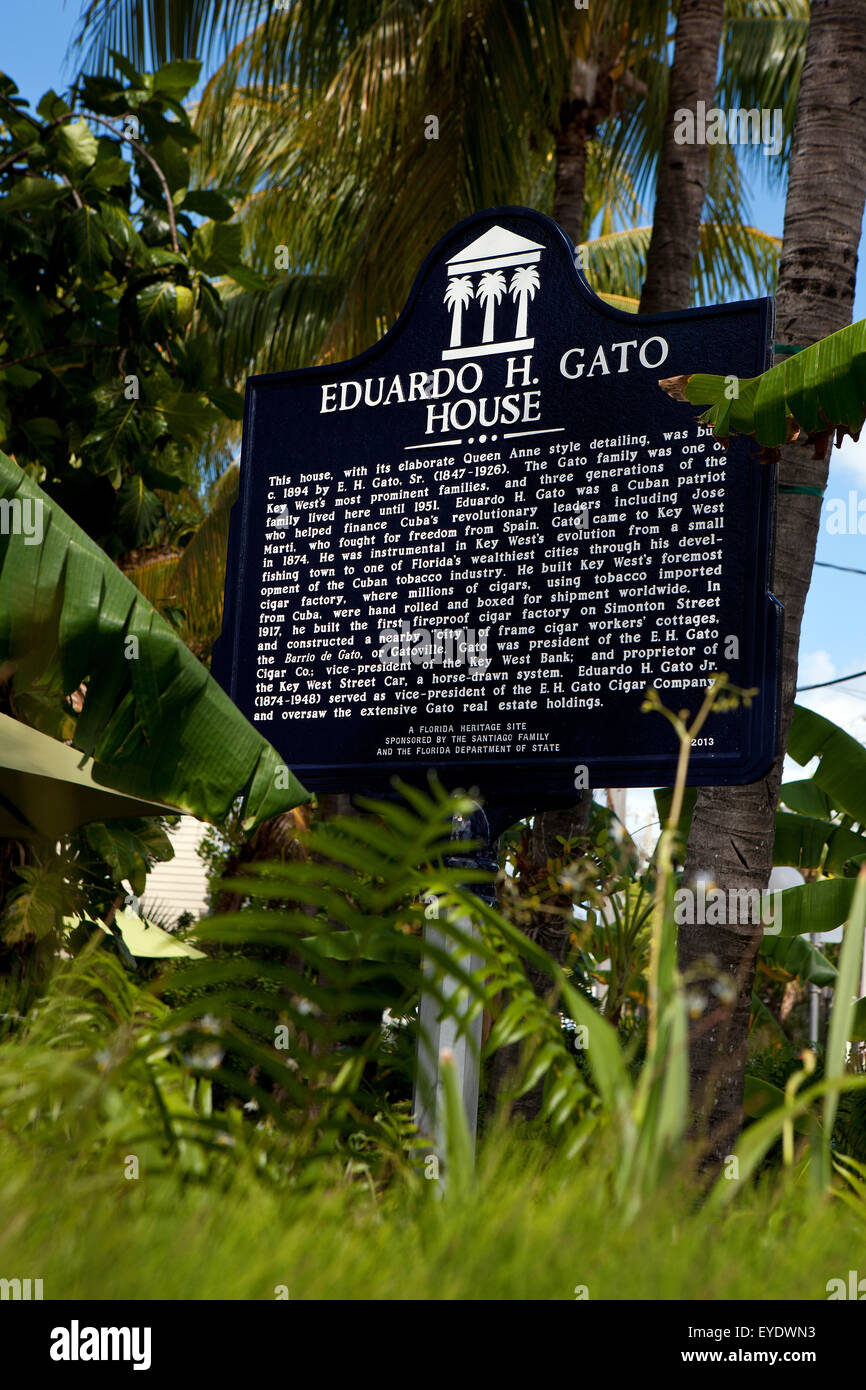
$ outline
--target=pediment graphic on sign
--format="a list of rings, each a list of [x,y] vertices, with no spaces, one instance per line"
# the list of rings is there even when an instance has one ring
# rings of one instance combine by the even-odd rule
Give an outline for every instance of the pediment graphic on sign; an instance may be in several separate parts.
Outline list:
[[[545,247],[496,224],[471,242],[449,260],[444,301],[451,314],[451,334],[449,346],[443,350],[442,357],[447,360],[532,349],[535,339],[527,334],[529,304],[540,287],[539,271],[535,268]],[[474,299],[483,310],[480,341],[463,342],[464,312]]]

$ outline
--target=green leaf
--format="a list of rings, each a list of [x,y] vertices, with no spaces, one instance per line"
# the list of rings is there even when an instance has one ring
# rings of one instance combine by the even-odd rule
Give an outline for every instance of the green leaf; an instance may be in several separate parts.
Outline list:
[[[101,218],[105,234],[118,244],[120,251],[134,260],[138,260],[146,255],[147,249],[137,230],[126,212],[114,203],[104,203],[101,209]]]
[[[795,706],[788,748],[789,755],[800,765],[807,765],[815,755],[821,760],[812,778],[815,785],[829,797],[834,806],[846,812],[859,824],[866,824],[866,749],[855,739],[823,716],[801,706]]]
[[[152,534],[156,524],[164,509],[159,499],[146,487],[143,479],[139,474],[126,481],[117,493],[118,518],[129,536],[133,546],[138,547],[145,543]]]
[[[58,95],[54,89],[49,89],[41,98],[36,108],[36,112],[46,123],[71,112],[71,108],[65,100]]]
[[[172,193],[179,189],[186,189],[190,180],[190,170],[188,156],[176,139],[165,139],[154,145],[149,152],[164,175],[169,188]]]
[[[679,857],[682,858],[688,839],[697,798],[697,788],[690,787],[685,790],[680,818],[676,831],[676,836]],[[662,828],[666,827],[671,811],[673,795],[673,788],[660,788],[653,792]]]
[[[201,270],[210,275],[226,274],[239,262],[241,254],[242,236],[240,224],[209,221],[195,230],[190,249],[190,259]]]
[[[22,882],[21,886],[10,891],[0,922],[0,937],[7,945],[43,939],[52,935],[63,913],[64,883],[62,871],[55,865],[38,865],[17,867],[15,871]]]
[[[154,408],[164,420],[168,430],[177,437],[195,436],[215,424],[218,418],[214,409],[206,397],[191,391],[177,390],[154,404]]]
[[[99,143],[86,121],[82,118],[74,122],[65,123],[57,127],[54,133],[54,139],[58,149],[58,165],[74,177],[85,172],[96,162],[99,151]]]
[[[233,208],[231,202],[222,194],[215,190],[199,189],[187,190],[182,202],[183,212],[189,212],[218,221],[228,221],[233,215]]]
[[[208,388],[207,395],[211,402],[229,419],[239,421],[243,419],[244,413],[244,396],[239,392],[227,387]]]
[[[202,65],[198,60],[173,60],[160,67],[153,75],[153,94],[166,93],[177,99],[183,98],[198,82]]]
[[[251,268],[241,264],[237,264],[230,267],[226,272],[233,281],[245,291],[249,293],[259,293],[268,289],[268,283],[264,276]]]
[[[745,1114],[754,1120],[770,1114],[785,1104],[785,1092],[764,1078],[747,1073],[745,1077],[744,1100]],[[792,1122],[796,1132],[807,1134],[812,1132],[810,1117],[800,1115]]]
[[[110,260],[109,248],[99,215],[91,208],[85,205],[77,209],[65,220],[64,241],[71,260],[77,271],[86,282],[97,279]]]
[[[730,377],[699,373],[672,378],[660,383],[669,396],[708,408],[700,419],[712,426],[716,437],[725,439],[733,432],[754,436],[765,450],[775,450],[799,433],[818,438],[833,429],[857,438],[866,418],[866,320],[859,321],[802,350],[757,377],[737,380],[733,396]]]
[[[47,452],[55,442],[62,438],[60,430],[56,421],[49,418],[40,417],[30,419],[21,423],[21,428],[36,453]]]
[[[133,65],[123,53],[114,49],[109,49],[108,54],[118,70],[132,87],[140,90],[144,88],[145,78]]]
[[[41,373],[19,364],[13,364],[6,368],[2,368],[2,359],[0,359],[0,379],[17,388],[25,390],[40,380]]]
[[[799,869],[815,869],[821,866],[827,841],[836,828],[831,822],[785,812],[777,812],[773,853],[773,864],[794,866]]]
[[[0,215],[5,215],[13,211],[26,210],[52,203],[63,197],[68,191],[64,185],[49,178],[27,176],[16,180],[11,190],[0,198]]]
[[[0,534],[0,662],[16,661],[15,690],[40,687],[50,678],[66,693],[88,681],[86,704],[76,724],[73,745],[95,760],[94,775],[105,785],[151,801],[167,803],[209,820],[222,820],[237,797],[243,797],[242,818],[248,828],[307,799],[303,787],[289,774],[285,790],[277,784],[283,761],[239,711],[167,623],[93,541],[9,459],[0,454],[0,497],[41,503],[43,522],[43,545],[26,545],[22,534]]]
[[[804,779],[783,784],[780,790],[780,801],[794,812],[804,815],[826,820],[831,814],[833,807],[828,796],[810,779]]]
[[[88,171],[81,181],[81,187],[95,187],[103,190],[115,187],[125,186],[129,182],[130,172],[130,166],[122,157],[102,155]]]
[[[759,948],[760,957],[804,981],[823,986],[831,985],[836,981],[837,970],[826,957],[809,941],[802,936],[786,937],[780,936],[776,937],[764,935]]]
[[[172,281],[164,280],[147,286],[134,296],[139,323],[142,329],[157,335],[163,330],[179,326],[189,321],[194,303],[192,292],[185,287],[175,285]]]
[[[850,911],[854,892],[855,880],[841,877],[824,879],[783,890],[778,900],[779,908],[774,919],[777,925],[781,922],[781,937],[788,937],[804,933],[820,933],[832,931],[845,921]]]
[[[90,847],[109,867],[116,882],[128,881],[133,893],[138,897],[144,892],[149,864],[149,858],[141,841],[120,822],[110,823],[95,822],[84,827],[85,839]]]

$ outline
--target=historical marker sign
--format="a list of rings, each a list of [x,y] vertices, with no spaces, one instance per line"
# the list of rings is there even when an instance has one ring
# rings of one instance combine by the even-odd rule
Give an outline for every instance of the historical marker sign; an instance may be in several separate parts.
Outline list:
[[[693,753],[689,780],[699,784],[746,783],[766,772],[776,752],[781,608],[769,591],[775,474],[742,439],[723,449],[689,409],[662,394],[657,379],[694,369],[749,377],[766,368],[772,336],[772,302],[765,299],[673,314],[638,317],[609,307],[595,296],[575,266],[572,244],[552,221],[527,209],[501,208],[470,218],[451,231],[427,257],[395,328],[373,347],[348,363],[255,377],[247,383],[240,496],[232,518],[224,628],[213,669],[232,697],[311,790],[385,791],[396,774],[418,782],[434,767],[448,786],[477,785],[485,797],[524,801],[528,809],[573,800],[577,767],[587,768],[589,785],[660,785],[673,778],[677,745],[667,721],[639,713],[644,690],[653,683],[671,706],[696,708],[712,673],[723,668],[737,684],[761,691],[751,707],[712,717]]]

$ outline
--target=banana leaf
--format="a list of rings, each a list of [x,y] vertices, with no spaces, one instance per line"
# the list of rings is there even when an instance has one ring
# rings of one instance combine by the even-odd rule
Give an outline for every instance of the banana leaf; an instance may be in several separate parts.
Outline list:
[[[775,921],[781,924],[780,936],[784,938],[806,933],[819,933],[830,932],[847,920],[851,908],[856,880],[852,878],[835,877],[804,884],[784,890],[780,895],[779,909]]]
[[[832,964],[812,943],[802,936],[788,937],[776,937],[764,936],[759,947],[759,957],[804,981],[821,986],[833,985],[838,972]]]
[[[848,860],[866,854],[866,837],[832,821],[780,811],[776,814],[776,830],[773,852],[773,864],[788,865],[803,869],[822,868],[825,874],[839,874]]]
[[[94,782],[147,800],[168,803],[210,821],[222,819],[238,796],[243,798],[242,819],[247,829],[308,799],[302,784],[286,772],[277,752],[243,716],[170,626],[103,552],[12,460],[0,453],[0,626],[0,663],[13,663],[15,694],[35,688],[69,696],[86,682],[86,699],[74,727],[72,745],[93,762],[90,772]]]
[[[806,778],[783,784],[780,790],[780,802],[792,811],[802,815],[827,820],[834,808],[827,794],[817,787],[812,779]]]
[[[815,755],[821,760],[811,779],[815,786],[829,797],[834,806],[850,815],[857,823],[866,824],[866,748],[855,739],[823,716],[801,706],[795,706],[787,752],[796,762],[805,767]]]
[[[766,457],[774,459],[780,446],[804,433],[823,449],[829,431],[837,430],[837,443],[846,432],[857,438],[866,418],[866,320],[861,320],[798,352],[757,377],[744,379],[700,373],[685,374],[659,381],[663,390],[675,399],[709,407],[700,419],[711,426],[716,437],[725,440],[733,433],[755,436]]]

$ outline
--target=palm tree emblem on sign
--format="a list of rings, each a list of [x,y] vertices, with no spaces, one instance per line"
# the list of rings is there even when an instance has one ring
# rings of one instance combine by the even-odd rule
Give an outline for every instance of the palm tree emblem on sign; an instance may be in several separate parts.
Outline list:
[[[485,272],[481,277],[478,293],[478,298],[485,307],[485,311],[482,342],[489,343],[494,340],[494,317],[496,305],[501,301],[506,288],[505,278],[500,270]]]
[[[449,279],[445,294],[444,301],[452,314],[452,323],[450,343],[450,347],[459,347],[461,343],[462,313],[469,303],[474,293],[471,277],[467,275],[463,275]]]
[[[495,222],[446,259],[444,304],[451,313],[450,344],[442,347],[443,360],[456,360],[494,354],[532,351],[535,341],[527,329],[530,302],[540,288],[538,264],[545,250],[544,243],[531,240]],[[509,291],[515,301],[517,326],[514,337],[502,336],[505,323],[494,324],[496,309]],[[466,337],[477,339],[467,344],[463,341]]]
[[[527,325],[528,303],[535,295],[540,286],[538,273],[534,266],[523,266],[516,269],[512,277],[509,288],[512,297],[517,303],[518,308],[515,335],[516,340],[526,337]]]

